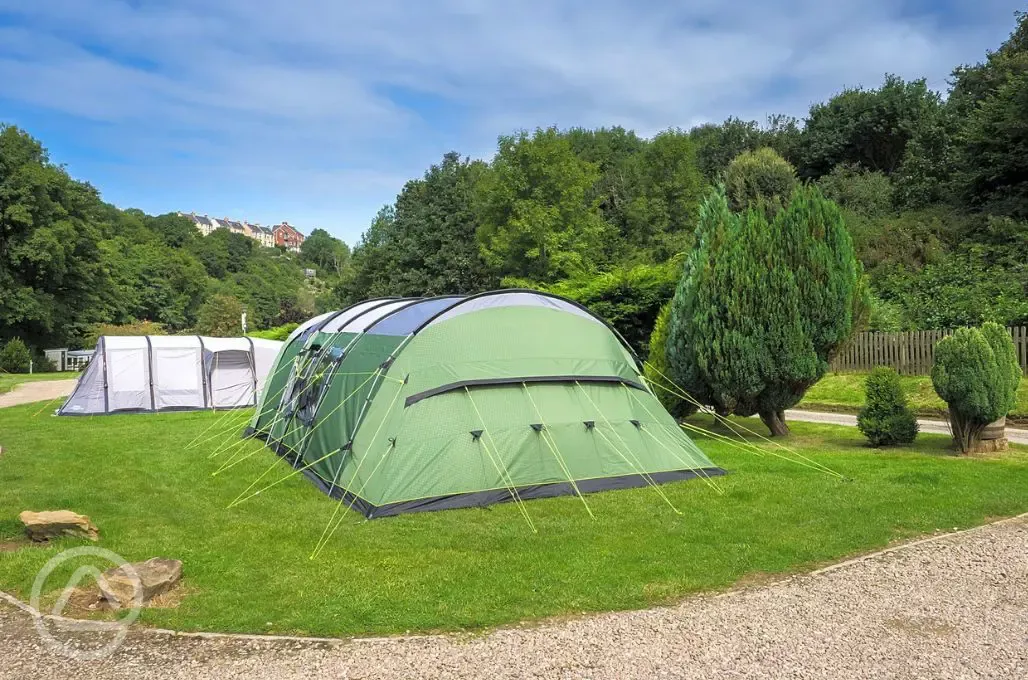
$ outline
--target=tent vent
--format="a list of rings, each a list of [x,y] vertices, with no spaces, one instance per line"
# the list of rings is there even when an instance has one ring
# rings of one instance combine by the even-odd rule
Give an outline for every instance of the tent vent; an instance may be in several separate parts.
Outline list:
[[[541,432],[543,428],[543,424],[541,423],[532,423],[531,426],[532,429],[537,432]]]
[[[632,418],[629,422],[635,426],[637,428],[641,428],[641,424],[639,420],[633,419]]]
[[[588,421],[584,421],[584,424],[587,429],[593,429],[595,425],[595,421],[590,420]]]
[[[473,441],[477,441],[481,436],[483,432],[483,430],[473,430],[469,432],[472,435]]]

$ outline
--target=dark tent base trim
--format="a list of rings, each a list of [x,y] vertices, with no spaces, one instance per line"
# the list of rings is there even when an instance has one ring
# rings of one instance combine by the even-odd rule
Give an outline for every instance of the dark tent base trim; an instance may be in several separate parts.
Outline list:
[[[314,473],[303,472],[317,487],[330,496],[346,503],[369,519],[410,513],[481,507],[514,501],[514,497],[508,489],[500,489],[427,498],[375,506],[337,486],[333,488]],[[643,487],[654,483],[661,484],[698,478],[720,476],[727,474],[723,468],[715,467],[696,470],[684,470],[655,473],[644,476],[640,474],[576,481],[578,488],[583,494],[604,491]],[[576,494],[574,489],[568,481],[518,487],[516,491],[521,500],[527,500],[556,497]]]
[[[337,485],[331,484],[309,469],[301,473],[326,495],[346,503],[369,519],[409,513],[438,511],[452,509],[483,507],[500,503],[512,502],[514,498],[509,489],[500,489],[447,495],[399,502],[376,506]],[[701,478],[723,476],[729,473],[721,467],[708,467],[641,474],[634,474],[574,481],[578,488],[583,494],[648,486],[653,483],[660,484]],[[575,490],[568,481],[516,487],[517,495],[523,500],[557,497],[575,494]],[[283,444],[268,441],[268,433],[247,428],[243,437],[252,437],[266,441],[274,452],[287,461],[294,462],[296,453]]]

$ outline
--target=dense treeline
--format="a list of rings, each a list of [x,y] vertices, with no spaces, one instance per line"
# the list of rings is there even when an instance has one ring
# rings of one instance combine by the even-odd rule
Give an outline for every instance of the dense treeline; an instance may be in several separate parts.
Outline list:
[[[36,351],[47,347],[90,344],[98,324],[130,324],[139,321],[156,322],[161,330],[239,333],[239,313],[245,307],[253,327],[264,327],[303,320],[316,312],[316,295],[328,292],[306,282],[303,266],[314,266],[331,284],[349,257],[347,247],[321,230],[312,234],[300,257],[260,246],[256,241],[222,228],[204,238],[188,219],[171,214],[154,217],[137,210],[120,210],[103,202],[94,187],[71,178],[63,168],[51,163],[43,146],[18,128],[0,125],[0,341],[19,336]]]
[[[296,322],[319,311],[372,296],[466,293],[503,285],[543,288],[577,299],[607,318],[644,354],[658,312],[674,294],[686,255],[693,251],[701,203],[721,184],[729,195],[789,196],[796,185],[812,184],[839,206],[871,289],[870,325],[876,329],[934,328],[993,321],[1003,324],[1028,322],[1028,18],[1020,13],[1011,37],[979,64],[956,67],[946,96],[929,90],[924,81],[887,76],[879,87],[848,89],[812,107],[803,121],[775,114],[761,124],[735,118],[686,130],[670,129],[648,139],[621,128],[522,131],[499,139],[496,155],[486,163],[450,153],[404,187],[393,204],[381,209],[352,251],[320,229],[310,235],[299,258],[225,231],[202,239],[188,222],[173,215],[154,217],[104,204],[90,185],[75,181],[49,161],[40,144],[12,126],[0,132],[0,339],[20,335],[33,347],[76,343],[95,323],[159,322],[172,331],[226,323],[231,298],[246,306],[253,328]],[[795,168],[795,173],[729,172],[734,167]],[[305,283],[302,266],[317,268],[316,284]],[[745,186],[753,176],[766,177],[771,186]]]
[[[769,163],[769,157],[782,157],[796,168],[796,177],[777,177],[785,197],[794,182],[812,183],[839,205],[873,293],[870,326],[885,330],[949,327],[991,320],[1004,324],[1028,322],[1028,19],[1020,13],[1012,36],[979,64],[955,68],[947,97],[930,90],[924,81],[887,76],[880,87],[848,89],[812,107],[804,122],[776,114],[763,124],[731,118],[685,131],[673,128],[646,140],[625,129],[544,129],[501,137],[495,157],[488,163],[465,160],[453,152],[403,189],[394,205],[382,209],[356,248],[336,292],[341,304],[369,295],[420,295],[471,291],[498,285],[536,286],[576,298],[610,319],[641,352],[661,306],[671,298],[681,272],[681,255],[692,250],[700,202],[715,184],[738,181],[725,173],[734,159],[750,151],[749,164]]]

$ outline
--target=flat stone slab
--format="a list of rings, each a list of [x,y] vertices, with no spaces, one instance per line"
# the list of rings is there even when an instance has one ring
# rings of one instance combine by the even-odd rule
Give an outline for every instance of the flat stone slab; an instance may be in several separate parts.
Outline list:
[[[182,564],[179,560],[155,557],[145,561],[113,568],[104,572],[98,582],[102,597],[113,607],[121,607],[144,606],[157,596],[171,589],[181,580]]]
[[[78,514],[68,510],[39,512],[25,511],[19,514],[19,519],[24,525],[27,536],[33,541],[40,542],[63,536],[70,536],[88,539],[94,541],[98,540],[98,528],[93,524],[88,516]]]

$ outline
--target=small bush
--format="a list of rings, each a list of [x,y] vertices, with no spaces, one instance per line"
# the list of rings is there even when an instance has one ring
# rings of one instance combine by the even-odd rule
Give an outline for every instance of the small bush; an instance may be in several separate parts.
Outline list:
[[[897,373],[894,369],[887,367],[879,367],[874,369],[865,382],[866,401],[857,418],[858,427],[874,447],[912,443],[916,437],[918,430],[916,418],[910,410]]]
[[[16,337],[8,341],[0,352],[0,371],[11,373],[27,373],[30,367],[31,355],[27,347],[21,339]]]
[[[140,336],[163,335],[167,333],[166,329],[162,324],[145,320],[126,324],[112,324],[106,323],[94,324],[83,339],[84,346],[91,348],[95,346],[99,336]]]
[[[300,325],[296,323],[288,323],[271,329],[251,332],[247,334],[251,337],[265,339],[269,340],[284,341],[288,338],[289,334]]]
[[[951,335],[939,341],[935,348],[935,361],[932,371],[932,382],[937,393],[948,405],[950,422],[955,441],[963,452],[973,451],[978,447],[982,430],[990,423],[1006,415],[1014,407],[1020,372],[1012,339],[1004,328],[994,323],[986,323],[980,328],[959,328]]]

